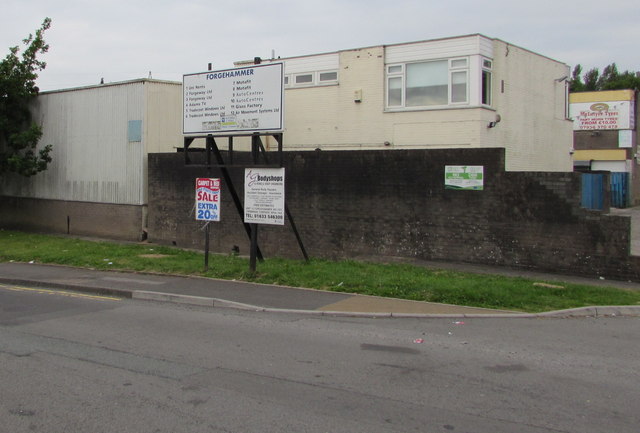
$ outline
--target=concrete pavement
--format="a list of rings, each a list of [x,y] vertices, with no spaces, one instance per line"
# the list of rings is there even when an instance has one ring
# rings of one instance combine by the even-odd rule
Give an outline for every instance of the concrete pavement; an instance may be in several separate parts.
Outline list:
[[[195,277],[112,271],[101,271],[54,265],[9,262],[0,264],[0,283],[7,285],[24,285],[119,296],[127,298],[173,302],[214,307],[226,307],[265,311],[291,312],[322,315],[338,315],[380,317],[520,317],[621,315],[640,316],[640,306],[613,306],[591,307],[534,314],[386,298],[262,284]],[[606,281],[607,285],[640,290],[640,284]],[[546,277],[546,282],[561,277],[531,273],[531,278]],[[474,267],[476,272],[490,272],[491,270]],[[588,280],[595,284],[606,283],[598,280]],[[566,277],[565,281],[571,279],[576,281],[577,277]],[[515,271],[502,270],[506,275]],[[441,263],[437,263],[441,267],[446,267]],[[525,276],[521,271],[518,276]]]

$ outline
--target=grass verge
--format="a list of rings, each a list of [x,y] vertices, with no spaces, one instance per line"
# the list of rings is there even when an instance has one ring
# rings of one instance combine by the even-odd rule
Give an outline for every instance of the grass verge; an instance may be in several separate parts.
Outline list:
[[[546,284],[528,279],[440,270],[402,264],[379,264],[350,261],[335,262],[326,260],[314,259],[309,262],[281,259],[267,259],[258,265],[257,275],[249,275],[248,260],[239,256],[210,255],[209,272],[203,272],[203,253],[150,244],[137,244],[82,240],[68,237],[0,230],[0,261],[38,262],[104,270],[120,270],[202,276],[211,278],[230,279],[308,288],[450,304],[530,312],[537,312],[596,305],[640,305],[640,292],[603,287],[554,282]]]

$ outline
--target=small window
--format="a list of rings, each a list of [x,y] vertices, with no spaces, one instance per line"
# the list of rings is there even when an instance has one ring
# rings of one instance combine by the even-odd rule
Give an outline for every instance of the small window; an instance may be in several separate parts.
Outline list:
[[[289,85],[289,76],[287,75],[288,76],[284,76],[284,85],[287,86]]]
[[[492,61],[485,59],[483,59],[483,68],[491,69],[492,67]]]
[[[465,103],[468,101],[467,82],[467,71],[456,71],[451,73],[451,103]]]
[[[491,99],[492,85],[491,80],[492,76],[491,72],[487,70],[482,70],[482,104],[487,105],[491,105]]]
[[[403,105],[402,96],[403,90],[402,77],[390,77],[388,80],[388,99],[387,103],[389,107],[399,107]]]
[[[468,60],[465,58],[463,59],[455,59],[451,60],[450,67],[453,69],[463,68],[467,68],[468,64]]]
[[[320,72],[319,75],[319,82],[321,83],[331,81],[337,81],[338,76],[337,71],[332,71],[330,72]]]
[[[393,66],[388,66],[388,74],[395,74],[402,73],[402,65],[391,65]]]
[[[305,84],[313,84],[313,74],[310,73],[308,74],[295,75],[295,83],[296,85]]]

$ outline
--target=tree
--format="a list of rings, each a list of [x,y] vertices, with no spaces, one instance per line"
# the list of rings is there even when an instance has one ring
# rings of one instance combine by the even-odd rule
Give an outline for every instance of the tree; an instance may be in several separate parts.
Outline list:
[[[629,89],[639,91],[640,89],[640,72],[633,72],[627,71],[620,73],[617,68],[617,64],[613,63],[604,68],[601,75],[598,68],[592,68],[581,77],[583,67],[579,64],[575,66],[570,83],[570,92],[590,91],[613,90]]]
[[[26,48],[19,57],[19,46],[10,47],[10,52],[0,63],[0,176],[11,171],[27,177],[34,175],[46,169],[51,160],[52,145],[47,145],[37,150],[37,145],[42,135],[42,128],[32,120],[30,105],[38,95],[39,90],[35,83],[39,72],[46,68],[46,63],[38,59],[39,55],[47,52],[49,48],[43,38],[43,34],[50,27],[51,19],[46,17],[40,28],[36,31],[35,36],[31,34],[23,42]]]

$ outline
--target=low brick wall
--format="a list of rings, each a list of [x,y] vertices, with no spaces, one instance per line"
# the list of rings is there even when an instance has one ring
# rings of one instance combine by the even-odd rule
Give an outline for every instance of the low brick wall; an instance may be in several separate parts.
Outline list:
[[[137,241],[143,239],[143,219],[146,213],[146,206],[123,205],[27,198],[0,196],[0,228],[51,233],[67,233],[75,235],[99,237],[121,240]]]
[[[630,219],[580,209],[581,182],[579,173],[504,172],[504,151],[500,149],[448,149],[444,150],[421,150],[285,152],[287,202],[310,256],[327,258],[416,259],[479,263],[620,279],[640,280],[638,260],[629,256]],[[155,242],[202,249],[204,244],[203,224],[193,217],[195,177],[222,177],[220,169],[185,166],[183,153],[149,155],[149,239]],[[222,221],[211,225],[211,251],[229,254],[235,246],[248,255],[249,241],[224,181],[222,187]],[[288,221],[284,226],[259,226],[259,245],[265,256],[302,257]],[[483,165],[485,174],[484,191],[449,190],[444,188],[444,165]],[[230,171],[241,200],[243,196],[243,169],[234,167]],[[249,154],[235,154],[235,164],[249,161]],[[192,155],[193,162],[203,162],[204,155]]]

